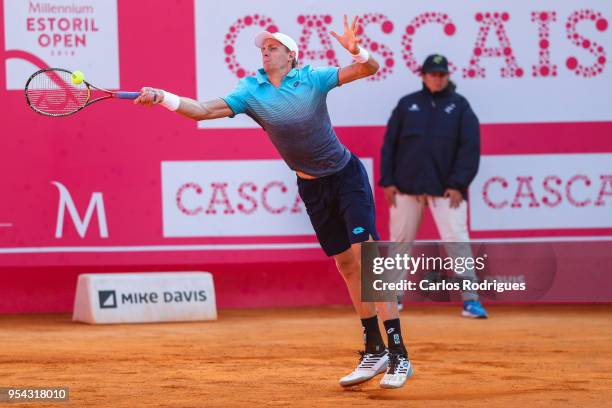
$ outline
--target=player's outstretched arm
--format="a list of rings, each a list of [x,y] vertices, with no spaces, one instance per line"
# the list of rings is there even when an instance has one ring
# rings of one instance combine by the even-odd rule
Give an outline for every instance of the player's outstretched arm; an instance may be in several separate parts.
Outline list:
[[[339,35],[333,31],[330,33],[345,49],[351,53],[356,62],[339,70],[339,83],[342,85],[372,75],[378,71],[379,65],[377,61],[364,49],[360,49],[359,44],[361,40],[357,35],[360,25],[356,15],[351,25],[348,24],[348,18],[345,14],[344,19],[344,33]]]
[[[160,104],[188,118],[199,121],[227,117],[231,116],[233,112],[224,100],[218,99],[202,102],[197,101],[186,97],[178,97],[158,89],[147,87],[143,87],[140,92],[140,96],[134,100],[135,104],[150,106]]]

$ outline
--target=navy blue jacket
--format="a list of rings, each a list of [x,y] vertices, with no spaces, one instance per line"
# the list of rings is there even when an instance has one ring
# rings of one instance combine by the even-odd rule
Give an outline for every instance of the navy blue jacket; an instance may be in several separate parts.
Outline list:
[[[380,185],[384,187],[394,185],[401,192],[407,194],[426,194],[434,196],[442,196],[447,188],[460,189],[465,199],[468,187],[477,173],[480,156],[480,137],[479,122],[466,99],[455,91],[455,85],[451,83],[443,91],[432,94],[424,85],[422,90],[408,95],[400,99],[389,120],[382,149]]]

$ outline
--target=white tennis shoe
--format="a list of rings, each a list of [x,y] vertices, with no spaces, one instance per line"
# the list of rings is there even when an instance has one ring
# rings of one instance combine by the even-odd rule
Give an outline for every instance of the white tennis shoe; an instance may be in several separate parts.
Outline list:
[[[340,379],[339,384],[344,387],[356,385],[368,381],[377,375],[386,371],[388,366],[389,354],[387,350],[386,350],[381,353],[377,354],[366,353],[365,351],[360,351],[360,359],[357,368],[350,374]]]
[[[413,376],[413,370],[410,361],[407,356],[399,354],[389,353],[389,359],[388,368],[386,373],[381,380],[380,385],[383,388],[399,388],[403,386],[409,377]]]

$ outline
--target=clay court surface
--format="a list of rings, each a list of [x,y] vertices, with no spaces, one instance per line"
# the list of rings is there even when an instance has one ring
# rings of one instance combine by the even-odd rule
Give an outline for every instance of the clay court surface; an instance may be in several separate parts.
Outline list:
[[[612,305],[568,306],[489,306],[492,318],[487,321],[476,321],[459,318],[457,306],[414,306],[403,312],[403,328],[416,374],[401,390],[381,390],[376,379],[353,389],[342,389],[336,381],[354,367],[361,340],[359,322],[348,307],[265,310],[222,310],[218,322],[96,326],[73,323],[69,314],[0,316],[0,386],[69,386],[71,402],[52,405],[133,407],[144,406],[215,407],[252,406],[279,406],[466,407],[604,407],[612,400]],[[30,406],[42,407],[50,404],[37,403]]]

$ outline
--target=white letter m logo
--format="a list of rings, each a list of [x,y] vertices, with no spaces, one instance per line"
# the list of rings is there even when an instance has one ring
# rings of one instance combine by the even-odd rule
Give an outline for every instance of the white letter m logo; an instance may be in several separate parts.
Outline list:
[[[52,180],[52,184],[58,188],[60,194],[59,201],[55,238],[62,238],[63,233],[64,217],[66,208],[81,238],[84,238],[94,211],[96,211],[98,219],[100,237],[104,238],[108,238],[108,231],[102,193],[95,191],[92,195],[83,220],[81,220],[74,203],[69,192],[65,186],[58,182]]]

